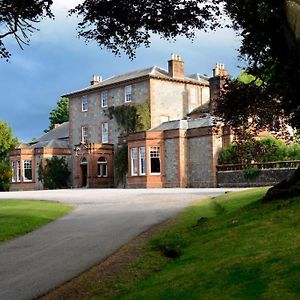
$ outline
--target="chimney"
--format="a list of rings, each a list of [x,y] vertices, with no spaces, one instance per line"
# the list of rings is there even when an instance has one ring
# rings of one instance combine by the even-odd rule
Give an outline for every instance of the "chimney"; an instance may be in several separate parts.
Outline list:
[[[172,54],[171,56],[171,60],[168,61],[168,71],[171,77],[176,78],[184,78],[185,74],[184,69],[184,62],[178,54]]]
[[[217,63],[215,68],[213,70],[213,77],[226,77],[224,78],[228,77],[228,72],[225,68],[225,65],[220,63]]]
[[[93,75],[92,80],[91,79],[90,83],[92,86],[101,82],[102,81],[102,77],[101,76]]]

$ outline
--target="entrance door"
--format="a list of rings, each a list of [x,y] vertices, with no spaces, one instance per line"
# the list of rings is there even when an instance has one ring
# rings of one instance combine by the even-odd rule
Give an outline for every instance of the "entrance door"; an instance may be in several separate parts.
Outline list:
[[[86,158],[83,158],[80,165],[81,167],[81,175],[82,187],[87,187],[87,162]]]

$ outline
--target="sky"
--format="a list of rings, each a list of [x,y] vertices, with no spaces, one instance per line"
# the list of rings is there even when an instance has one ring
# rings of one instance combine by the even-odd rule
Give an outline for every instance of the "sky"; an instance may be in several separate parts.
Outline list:
[[[196,38],[193,42],[185,38],[180,38],[175,42],[167,42],[154,35],[150,48],[139,48],[136,57],[132,62],[125,54],[118,58],[106,49],[101,50],[94,42],[86,44],[84,40],[77,37],[76,26],[78,19],[74,17],[67,17],[67,11],[81,1],[79,0],[54,0],[53,9],[55,20],[44,19],[38,25],[39,31],[33,33],[31,38],[30,45],[21,50],[13,38],[9,38],[4,41],[7,48],[12,54],[9,64],[4,60],[0,60],[0,88],[1,92],[0,101],[0,119],[8,123],[13,129],[14,135],[18,137],[20,141],[27,142],[34,138],[41,136],[49,124],[49,113],[56,105],[57,101],[63,94],[83,88],[88,86],[93,75],[100,75],[104,79],[112,76],[155,65],[167,69],[167,63],[172,53],[180,54],[185,63],[185,69],[186,75],[198,72],[212,76],[212,70],[217,63],[224,63],[230,74],[234,77],[241,72],[242,62],[238,60],[238,50],[240,43],[240,39],[233,30],[225,29],[207,33],[201,32],[197,33]]]

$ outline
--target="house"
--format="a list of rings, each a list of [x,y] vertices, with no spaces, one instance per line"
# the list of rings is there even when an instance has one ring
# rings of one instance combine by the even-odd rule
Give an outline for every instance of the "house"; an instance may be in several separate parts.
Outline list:
[[[17,148],[9,152],[9,158],[12,168],[12,181],[10,187],[10,191],[25,190],[38,190],[43,189],[43,184],[39,179],[39,167],[45,165],[47,160],[54,156],[65,157],[71,164],[71,150],[69,147],[69,122],[65,122],[64,124],[58,125],[47,133],[36,139],[28,144],[22,144]]]
[[[214,70],[214,75],[211,79],[198,73],[189,76],[185,75],[184,62],[179,55],[173,54],[168,62],[168,70],[155,66],[136,71],[126,73],[103,80],[100,76],[93,76],[89,86],[83,89],[65,94],[69,99],[68,147],[63,149],[70,154],[71,182],[72,187],[111,187],[116,186],[116,169],[114,165],[115,156],[122,144],[126,145],[128,152],[128,172],[125,184],[129,187],[207,187],[216,186],[216,174],[215,169],[217,153],[228,139],[228,133],[215,126],[211,113],[216,98],[225,79],[228,75],[224,65],[218,64]],[[132,107],[146,103],[149,111],[149,130],[141,132],[132,132],[122,136],[122,128],[115,117],[110,114],[110,109],[120,107]],[[30,148],[32,160],[35,166],[39,163],[37,158],[38,150]],[[40,183],[36,183],[36,176],[32,176],[32,183],[31,188],[41,187]],[[11,155],[12,162],[19,159],[17,153],[22,153],[21,149],[16,149],[16,155]],[[34,144],[39,147],[39,143]]]

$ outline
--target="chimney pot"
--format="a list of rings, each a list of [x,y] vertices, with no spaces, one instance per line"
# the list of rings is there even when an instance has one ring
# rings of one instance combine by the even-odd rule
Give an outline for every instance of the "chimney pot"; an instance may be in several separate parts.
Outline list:
[[[90,82],[91,85],[94,85],[101,82],[102,81],[102,77],[97,75],[93,75],[92,80]]]
[[[184,78],[185,74],[184,73],[184,61],[182,61],[181,56],[177,54],[171,54],[171,60],[168,61],[168,70],[171,77],[176,78]]]

